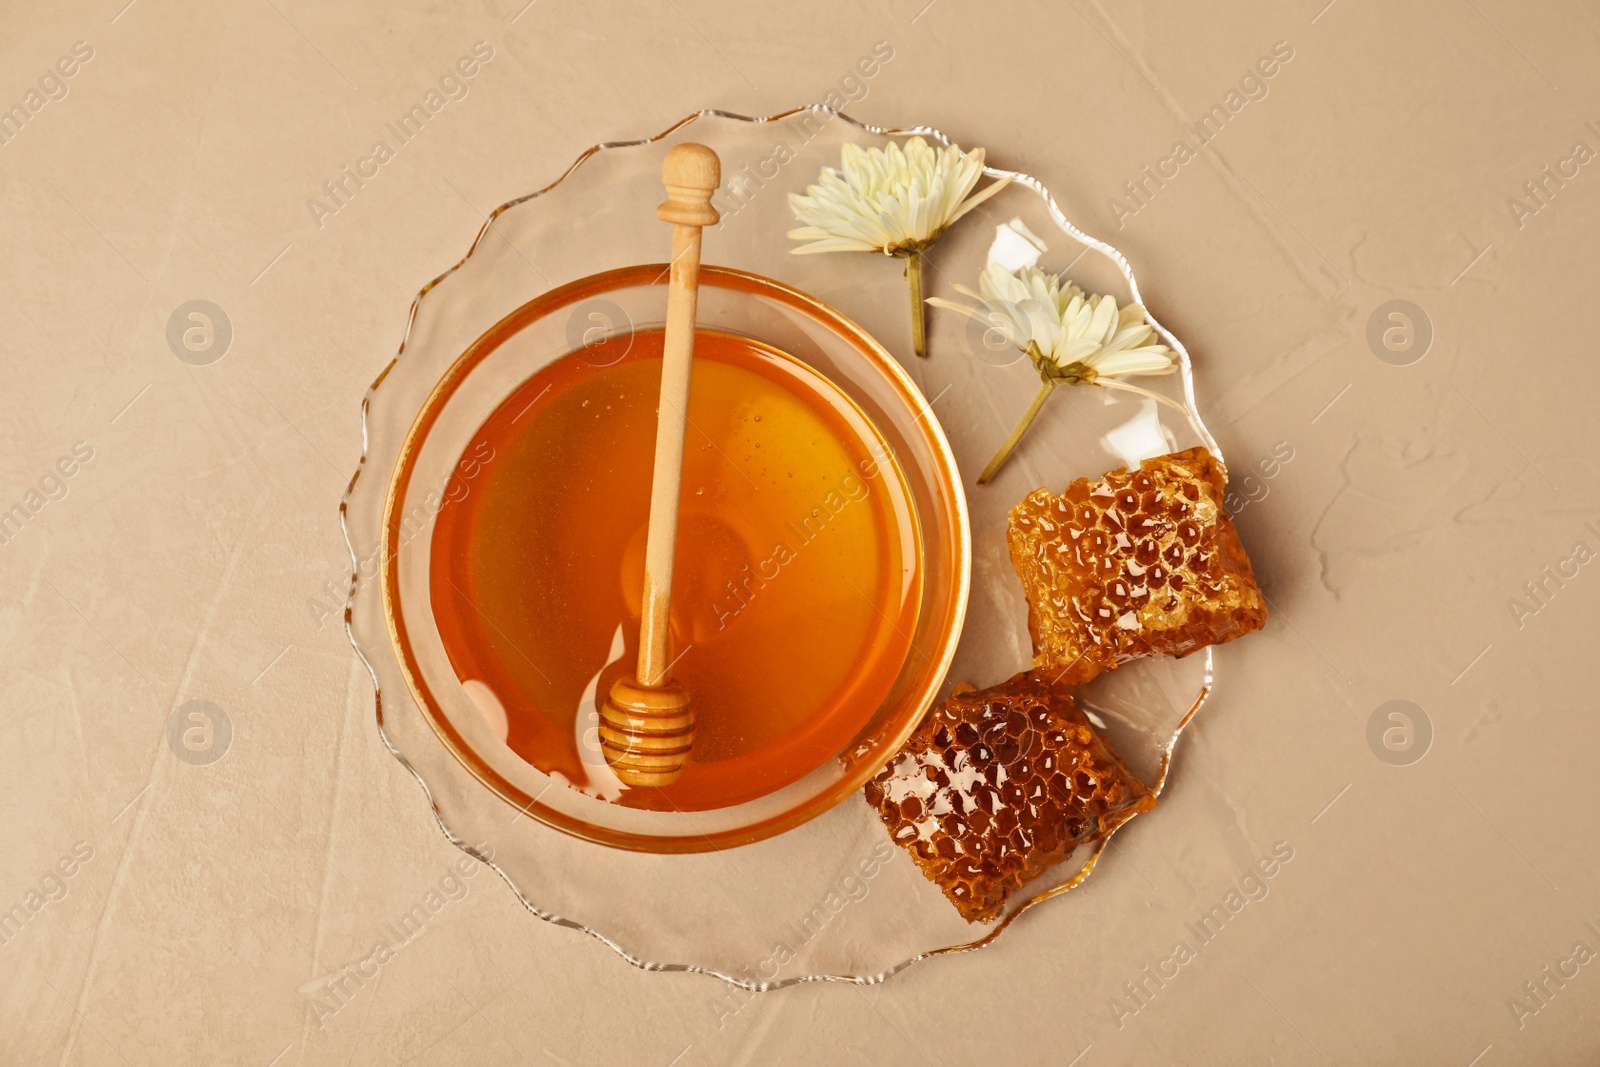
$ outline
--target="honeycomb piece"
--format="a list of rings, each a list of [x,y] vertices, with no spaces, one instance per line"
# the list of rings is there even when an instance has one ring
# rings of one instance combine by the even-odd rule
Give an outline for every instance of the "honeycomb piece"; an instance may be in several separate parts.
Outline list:
[[[864,793],[892,834],[970,923],[995,919],[1012,891],[1068,857],[1079,844],[1104,834],[1134,814],[1154,806],[1156,800],[1091,727],[1064,686],[1049,684],[1025,673],[989,690],[957,692],[936,706],[893,760],[867,785]]]
[[[1230,641],[1264,625],[1267,608],[1238,535],[1222,508],[1226,477],[1221,464],[1203,447],[1145,460],[1137,471],[1119,468],[1097,480],[1074,480],[1059,497],[1040,488],[1011,510],[1008,531],[1009,552],[1027,598],[1036,669],[1051,671],[1051,680],[1076,686],[1129,660],[1152,655],[1183,656],[1205,646]]]

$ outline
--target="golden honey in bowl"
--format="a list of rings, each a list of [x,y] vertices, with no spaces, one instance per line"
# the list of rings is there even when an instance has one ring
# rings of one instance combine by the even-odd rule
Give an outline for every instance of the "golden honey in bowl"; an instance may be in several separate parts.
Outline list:
[[[527,762],[585,792],[624,805],[662,810],[706,810],[750,801],[798,780],[845,750],[887,698],[907,659],[920,605],[919,552],[911,496],[889,448],[864,414],[826,379],[786,354],[744,338],[702,329],[696,337],[672,596],[673,678],[692,694],[696,718],[694,750],[683,776],[667,788],[624,789],[605,765],[594,732],[594,705],[618,676],[634,671],[663,339],[659,329],[618,336],[552,363],[514,389],[467,443],[464,457],[491,456],[461,496],[439,512],[430,552],[431,601],[440,636],[455,672],[511,748]]]

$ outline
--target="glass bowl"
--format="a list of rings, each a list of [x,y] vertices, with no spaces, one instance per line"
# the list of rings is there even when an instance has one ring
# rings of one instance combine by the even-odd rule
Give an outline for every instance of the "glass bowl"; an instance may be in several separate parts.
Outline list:
[[[798,290],[749,273],[709,266],[702,270],[697,328],[755,339],[796,359],[827,378],[875,427],[911,498],[900,540],[917,546],[916,582],[906,599],[918,605],[908,653],[887,697],[836,757],[774,792],[730,806],[699,810],[650,810],[613,803],[579,790],[529,764],[508,746],[496,724],[505,718],[496,698],[458,677],[436,621],[429,575],[436,516],[472,493],[493,491],[471,481],[476,465],[463,459],[484,422],[520,384],[558,359],[586,361],[590,351],[614,353],[640,332],[662,328],[668,276],[665,263],[616,269],[559,286],[523,304],[472,343],[439,379],[412,423],[389,482],[384,512],[383,608],[410,694],[441,741],[476,778],[510,805],[509,809],[595,843],[650,852],[691,852],[741,845],[788,830],[857,791],[898,749],[937,696],[958,642],[968,594],[970,543],[965,502],[953,453],[914,384],[891,355],[846,317]],[[603,768],[591,692],[576,727],[585,765]],[[866,600],[861,604],[887,618],[898,610]]]
[[[1076,930],[1094,931],[1104,894],[1071,893],[1089,877],[1109,892],[1141,892],[1142,878],[1117,856],[1097,864],[1107,841],[1095,842],[1016,893],[992,925],[968,925],[896,845],[859,792],[782,833],[735,847],[689,852],[655,852],[606,847],[527,816],[458,757],[408,686],[383,604],[387,491],[419,411],[462,354],[530,300],[593,275],[662,258],[667,236],[656,216],[662,155],[680,141],[705,142],[721,156],[724,185],[713,200],[723,220],[704,234],[704,262],[777,280],[839,311],[891,354],[914,387],[923,423],[936,423],[958,464],[971,534],[971,596],[938,696],[958,682],[995,685],[1031,664],[1026,606],[1004,542],[1008,510],[1028,492],[1199,444],[1222,456],[1196,408],[1189,352],[1168,329],[1119,250],[1072,224],[1097,206],[1058,201],[1039,179],[991,165],[985,174],[1012,182],[950,229],[924,257],[925,295],[952,298],[990,263],[1061,271],[1085,289],[1145,305],[1158,332],[1179,358],[1177,374],[1140,380],[1184,409],[1090,387],[1057,389],[1006,466],[986,487],[975,480],[1040,384],[1027,358],[951,312],[928,312],[928,358],[912,355],[902,262],[869,252],[791,256],[789,193],[803,192],[824,166],[838,166],[843,145],[882,146],[914,136],[950,143],[928,127],[889,130],[866,126],[826,107],[812,106],[761,119],[703,111],[650,138],[595,146],[549,186],[496,208],[464,257],[421,290],[411,308],[400,351],[382,370],[363,401],[364,455],[341,508],[354,569],[346,620],[354,646],[373,676],[380,738],[416,778],[445,837],[493,867],[534,917],[569,929],[634,967],[708,974],[745,991],[765,991],[812,981],[875,983],[920,961],[990,945],[1040,907],[1074,900]],[[1207,648],[1183,659],[1140,660],[1096,679],[1079,692],[1079,703],[1132,770],[1161,795],[1185,726],[1212,694],[1213,662],[1227,651]],[[602,304],[587,308],[563,351],[579,347],[583,329],[625,327],[626,315]],[[1148,814],[1123,823],[1117,834],[1143,834]],[[529,780],[518,789],[540,805],[549,799]],[[986,144],[990,164],[1004,161],[1007,145]],[[786,334],[790,351],[814,347]],[[716,1002],[743,1003],[727,990]],[[764,332],[779,322],[745,323]]]

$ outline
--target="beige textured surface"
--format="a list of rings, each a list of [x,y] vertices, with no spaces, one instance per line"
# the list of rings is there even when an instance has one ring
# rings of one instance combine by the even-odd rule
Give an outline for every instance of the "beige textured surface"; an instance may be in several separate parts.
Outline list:
[[[112,2],[4,7],[0,105],[19,103],[79,40],[93,52],[1,149],[0,508],[30,512],[1,546],[0,906],[28,916],[0,945],[0,1061],[8,1064],[895,1063],[1381,1063],[1594,1063],[1600,1049],[1600,880],[1593,682],[1600,516],[1592,329],[1600,216],[1600,12],[1592,0],[1181,4],[906,1],[777,7],[726,2],[413,4]],[[1159,314],[1194,351],[1201,403],[1248,500],[1238,523],[1275,610],[1267,630],[1222,651],[1226,685],[1193,731],[1161,814],[1132,828],[1077,900],[1030,915],[992,950],[919,966],[881,988],[807,987],[740,1003],[703,977],[640,974],[571,933],[533,921],[482,871],[460,879],[414,783],[379,745],[368,683],[326,605],[347,564],[335,508],[359,451],[358,398],[397,345],[411,294],[464,250],[485,209],[552,179],[591,142],[650,134],[700,106],[763,114],[825,97],[881,39],[895,55],[846,107],[869,122],[930,124],[1048,182],[1073,215],[1126,251]],[[335,213],[315,220],[306,204],[480,40],[494,51],[456,99]],[[1209,143],[1141,203],[1108,203],[1227,95],[1279,41],[1293,51]],[[1435,334],[1424,359],[1406,367],[1379,361],[1366,338],[1373,310],[1398,298],[1420,305]],[[191,367],[168,349],[168,316],[194,298],[220,305],[235,331],[224,359]],[[165,738],[169,712],[197,698],[222,707],[233,729],[226,756],[206,766],[179,760]],[[1432,749],[1409,767],[1386,764],[1368,744],[1368,719],[1389,700],[1414,701],[1433,725]],[[420,934],[381,966],[365,963],[374,941],[432,889],[445,901]],[[321,980],[361,964],[349,1006],[320,1021],[312,1005]],[[1230,901],[1242,907],[1209,942],[1186,925]],[[1523,188],[1547,165],[1570,175],[1539,204]],[[1245,487],[1244,472],[1286,448],[1294,457]],[[1280,842],[1274,877],[1235,887]]]

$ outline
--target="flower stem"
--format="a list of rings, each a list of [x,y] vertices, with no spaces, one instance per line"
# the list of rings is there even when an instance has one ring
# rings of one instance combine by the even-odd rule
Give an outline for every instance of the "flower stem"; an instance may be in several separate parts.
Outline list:
[[[908,284],[911,309],[911,326],[913,350],[918,357],[926,357],[925,309],[923,305],[921,251],[911,251],[906,256],[905,274]]]
[[[1046,381],[1035,395],[1021,420],[980,475],[977,481],[981,486],[991,480],[1009,457],[1023,435],[1037,415],[1046,399],[1054,389],[1054,382]]]

